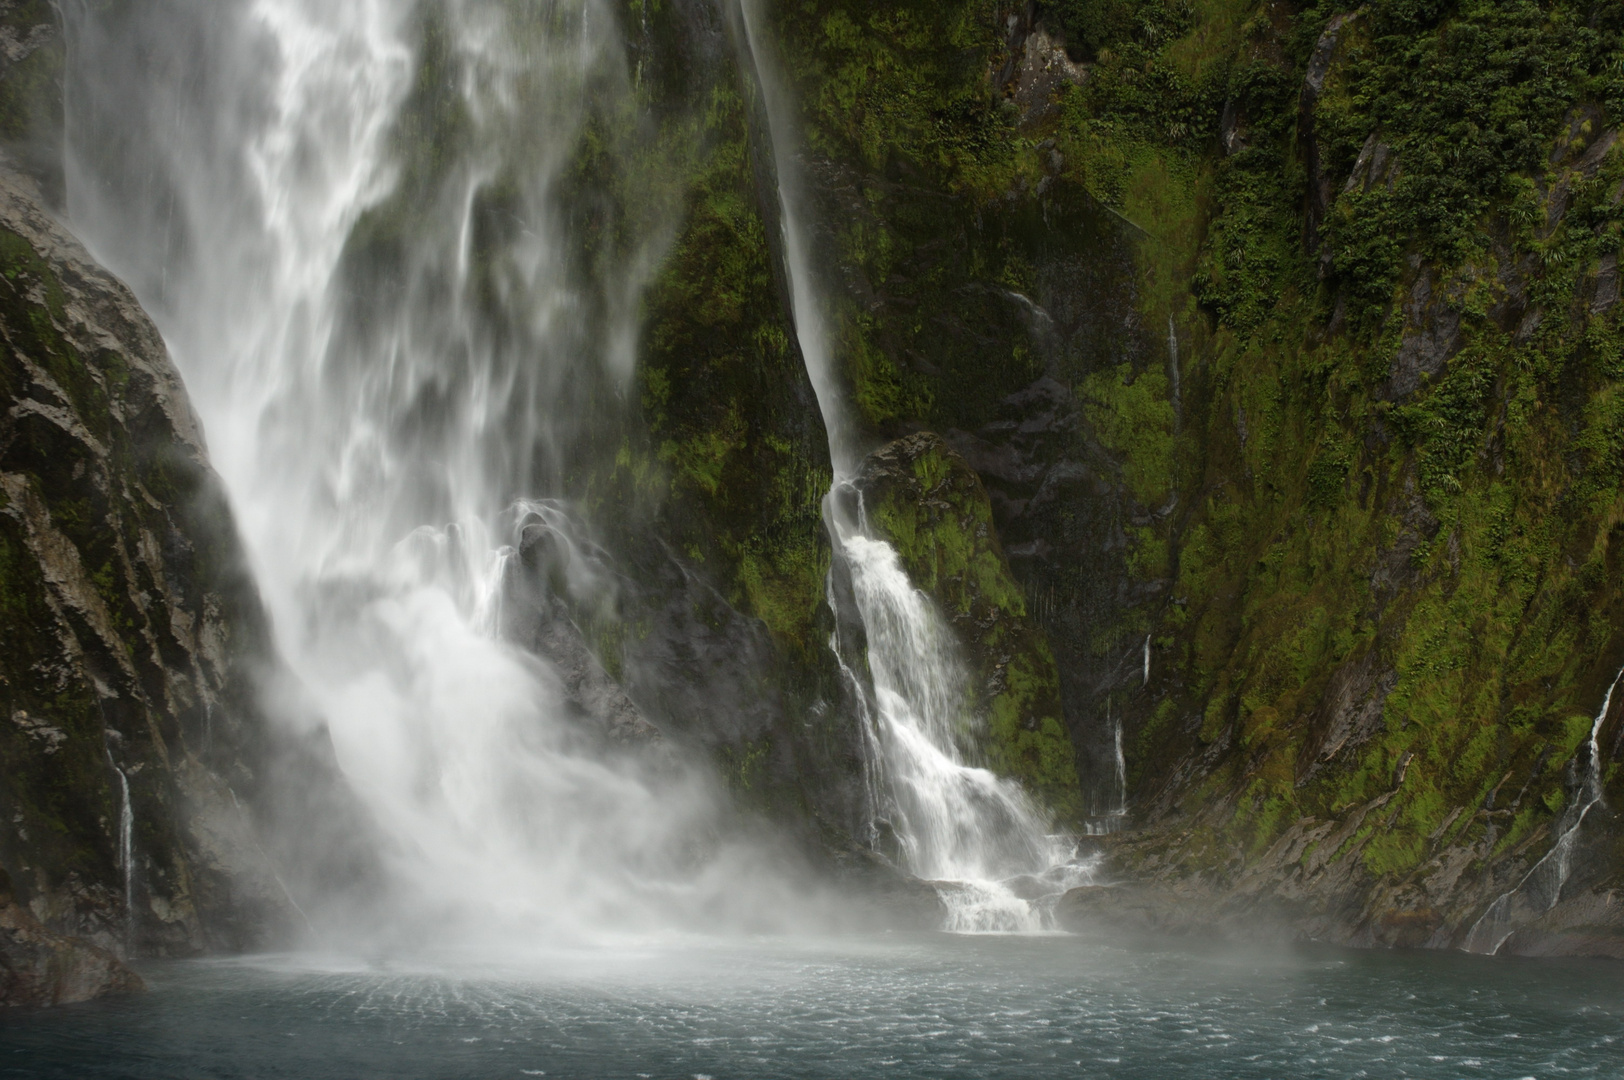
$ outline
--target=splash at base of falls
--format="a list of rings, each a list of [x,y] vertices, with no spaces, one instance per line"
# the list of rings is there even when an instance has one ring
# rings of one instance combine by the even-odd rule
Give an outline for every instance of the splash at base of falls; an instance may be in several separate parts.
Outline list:
[[[947,912],[941,929],[955,933],[1035,933],[1058,930],[1054,912],[1059,899],[1071,889],[1098,883],[1099,856],[1079,854],[1066,837],[1054,837],[1055,843],[1071,845],[1072,855],[1067,861],[1049,867],[1037,874],[1024,874],[998,881],[976,880],[953,880],[931,881]]]

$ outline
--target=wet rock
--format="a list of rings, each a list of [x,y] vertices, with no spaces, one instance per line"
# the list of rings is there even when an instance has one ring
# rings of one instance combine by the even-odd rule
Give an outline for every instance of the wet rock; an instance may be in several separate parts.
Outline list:
[[[301,818],[297,804],[337,809],[323,792],[342,788],[329,748],[272,730],[259,705],[262,680],[279,678],[264,614],[246,569],[221,487],[208,465],[198,424],[158,333],[127,289],[99,266],[51,217],[33,180],[0,168],[0,567],[4,567],[0,617],[0,819],[0,859],[22,904],[47,934],[74,936],[104,950],[169,955],[260,946],[300,920],[263,838],[270,817]],[[288,800],[261,800],[276,777],[289,779]],[[319,832],[301,819],[289,829],[295,838]],[[359,837],[353,816],[339,830]]]
[[[1105,930],[1141,937],[1185,936],[1212,930],[1211,923],[1203,920],[1198,905],[1164,890],[1130,884],[1079,887],[1068,891],[1056,905],[1055,918],[1060,927],[1078,934]]]
[[[1499,950],[1502,954],[1534,957],[1593,956],[1624,960],[1624,889],[1584,890],[1560,902],[1549,912],[1512,933]]]
[[[830,855],[832,877],[843,894],[851,914],[859,925],[871,929],[912,930],[936,930],[942,926],[947,916],[947,909],[936,888],[929,883],[899,870],[885,859],[871,852],[856,847]]]
[[[1605,254],[1600,261],[1591,306],[1591,312],[1598,315],[1603,314],[1614,306],[1620,298],[1620,285],[1617,252]]]
[[[1461,346],[1461,312],[1447,298],[1435,295],[1437,284],[1431,268],[1423,267],[1412,285],[1404,306],[1407,324],[1388,376],[1388,396],[1398,401],[1414,393],[1426,381],[1436,377]]]
[[[48,1006],[87,1001],[110,994],[134,992],[145,989],[142,980],[113,954],[82,939],[50,932],[32,913],[17,903],[4,872],[0,872],[0,1006]]]
[[[1299,120],[1300,142],[1305,147],[1307,171],[1310,178],[1308,209],[1305,218],[1305,236],[1311,249],[1318,241],[1319,230],[1335,194],[1334,180],[1326,173],[1323,163],[1324,153],[1315,130],[1314,110],[1324,89],[1338,47],[1348,23],[1363,12],[1337,14],[1330,19],[1315,46],[1306,71],[1299,102]]]
[[[1373,650],[1344,664],[1333,673],[1308,727],[1308,734],[1299,757],[1297,785],[1310,782],[1324,764],[1334,759],[1343,750],[1357,747],[1382,730],[1385,701],[1397,683],[1397,673]]]
[[[1020,57],[1008,89],[1011,97],[1021,109],[1022,123],[1033,124],[1055,113],[1058,108],[1060,92],[1066,87],[1082,83],[1087,77],[1087,67],[1070,59],[1063,44],[1053,38],[1040,25],[1027,35],[1020,47]]]
[[[611,676],[571,613],[571,569],[592,558],[576,556],[575,541],[558,526],[539,522],[520,525],[517,548],[520,557],[510,565],[505,587],[503,633],[549,663],[551,674],[559,680],[564,695],[596,729],[618,743],[646,742],[659,739],[658,729],[646,719],[621,684]],[[588,573],[587,579],[603,577],[601,568]]]

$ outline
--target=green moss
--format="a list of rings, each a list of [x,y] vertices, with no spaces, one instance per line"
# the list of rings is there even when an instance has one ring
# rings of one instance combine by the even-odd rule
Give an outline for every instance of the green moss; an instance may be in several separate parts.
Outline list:
[[[1175,419],[1166,375],[1155,370],[1136,374],[1131,365],[1123,364],[1114,371],[1096,373],[1084,381],[1078,391],[1085,404],[1085,413],[1101,444],[1120,456],[1127,489],[1142,506],[1159,507],[1171,492],[1173,479],[1173,444]]]
[[[1017,653],[1004,670],[1004,687],[990,700],[984,743],[987,764],[997,772],[1018,778],[1026,789],[1035,794],[1064,821],[1080,820],[1083,812],[1074,751],[1059,712],[1058,684],[1052,656],[1045,645],[1036,641]]]
[[[1134,501],[1155,507],[1176,492],[1182,508],[1174,531],[1138,524],[1126,530],[1136,577],[1174,571],[1173,603],[1158,613],[1176,694],[1144,702],[1128,764],[1137,784],[1161,776],[1161,765],[1233,730],[1235,750],[1189,784],[1186,803],[1227,789],[1240,807],[1224,833],[1257,852],[1300,816],[1335,816],[1390,791],[1400,761],[1413,754],[1380,826],[1367,824],[1363,862],[1375,875],[1407,875],[1428,856],[1432,835],[1456,808],[1480,805],[1503,774],[1527,775],[1543,751],[1548,762],[1495,847],[1501,853],[1534,837],[1563,803],[1558,770],[1577,744],[1600,667],[1616,667],[1617,556],[1621,453],[1617,314],[1590,310],[1587,290],[1602,254],[1619,252],[1619,212],[1606,196],[1624,176],[1616,151],[1589,181],[1571,171],[1581,154],[1624,115],[1624,73],[1608,62],[1624,41],[1624,15],[1581,3],[1368,4],[1346,27],[1308,129],[1299,113],[1303,66],[1327,21],[1350,5],[1304,5],[1292,18],[1251,3],[1134,6],[1152,21],[1137,29],[1114,23],[1116,6],[1046,4],[1078,37],[1067,44],[1095,59],[1088,82],[1065,93],[1057,136],[1068,176],[1142,229],[1140,311],[1153,327],[1176,321],[1186,375],[1183,418],[1175,427],[1154,365],[1095,371],[1076,386]],[[1395,672],[1380,731],[1299,785],[1298,762],[1330,673],[1371,648]],[[1386,385],[1423,266],[1430,275],[1429,321],[1442,309],[1460,312],[1459,347],[1437,375],[1401,398]],[[1333,198],[1321,235],[1305,221],[1305,133],[1311,131]],[[1400,162],[1392,183],[1347,184],[1360,150],[1374,134]],[[1521,338],[1502,310],[1511,278],[1548,315]],[[1560,220],[1547,223],[1547,193],[1560,186],[1569,202]],[[1226,154],[1210,149],[1228,121],[1242,149]],[[1484,821],[1462,813],[1449,833],[1457,842]],[[1200,716],[1193,732],[1173,720]]]

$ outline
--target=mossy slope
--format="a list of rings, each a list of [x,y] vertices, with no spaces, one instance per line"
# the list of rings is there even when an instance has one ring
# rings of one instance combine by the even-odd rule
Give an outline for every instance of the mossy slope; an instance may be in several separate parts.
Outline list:
[[[1620,14],[1608,4],[1143,4],[1173,21],[1144,20],[1099,47],[1089,79],[1067,93],[1056,137],[1093,189],[1147,229],[1145,314],[1184,327],[1184,427],[1171,460],[1182,503],[1173,538],[1174,589],[1155,617],[1155,678],[1133,702],[1132,778],[1144,819],[1173,832],[1183,870],[1233,883],[1260,871],[1328,936],[1400,944],[1457,943],[1490,897],[1514,884],[1549,845],[1558,813],[1575,788],[1571,761],[1623,656],[1616,544],[1620,497],[1616,456],[1618,187],[1624,168],[1613,148],[1620,103]],[[1589,862],[1589,878],[1605,879],[1624,868],[1612,858]],[[1168,208],[1201,207],[1194,233]],[[1295,839],[1333,833],[1334,852]],[[1168,82],[1171,94],[1138,93],[1153,78]]]

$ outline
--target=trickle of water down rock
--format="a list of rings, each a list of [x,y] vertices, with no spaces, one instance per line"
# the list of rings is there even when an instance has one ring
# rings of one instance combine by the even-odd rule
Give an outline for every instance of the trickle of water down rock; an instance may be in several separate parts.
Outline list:
[[[1494,955],[1517,930],[1557,906],[1570,873],[1572,853],[1587,816],[1604,800],[1602,753],[1598,738],[1611,710],[1613,697],[1624,680],[1624,669],[1612,681],[1594,718],[1587,740],[1574,764],[1584,771],[1573,800],[1556,825],[1557,838],[1551,847],[1512,889],[1496,899],[1468,932],[1464,946],[1466,951]]]

